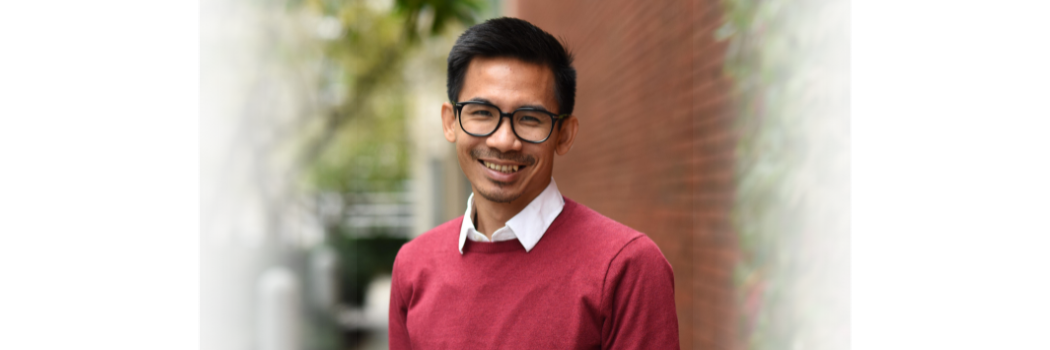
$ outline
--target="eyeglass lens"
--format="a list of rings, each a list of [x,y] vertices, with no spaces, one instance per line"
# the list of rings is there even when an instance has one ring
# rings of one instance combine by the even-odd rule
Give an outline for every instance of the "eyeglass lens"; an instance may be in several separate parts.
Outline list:
[[[550,115],[538,111],[518,110],[513,115],[511,119],[513,129],[520,138],[530,141],[540,141],[548,137],[552,129],[553,121]],[[471,134],[484,135],[494,132],[498,126],[501,118],[499,109],[493,106],[478,104],[464,104],[461,113],[461,121],[463,129]]]

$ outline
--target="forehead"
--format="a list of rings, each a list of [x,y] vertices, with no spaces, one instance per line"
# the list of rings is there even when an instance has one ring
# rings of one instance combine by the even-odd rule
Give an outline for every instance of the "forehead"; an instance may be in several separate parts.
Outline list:
[[[490,101],[503,109],[515,109],[525,105],[540,105],[551,111],[557,111],[557,104],[554,95],[554,81],[552,71],[544,65],[529,63],[515,58],[497,57],[475,57],[471,61],[466,72],[459,100],[464,101],[475,99],[482,99]]]

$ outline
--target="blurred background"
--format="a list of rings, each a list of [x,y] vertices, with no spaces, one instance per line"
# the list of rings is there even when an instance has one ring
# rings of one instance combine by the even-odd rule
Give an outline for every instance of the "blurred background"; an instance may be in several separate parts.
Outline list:
[[[840,349],[849,347],[849,4],[842,0],[605,1],[491,0],[219,0],[201,3],[200,128],[201,200],[201,334],[204,349],[385,349],[390,268],[400,245],[431,228],[462,214],[470,188],[457,163],[453,147],[441,135],[439,105],[446,100],[445,59],[456,37],[471,25],[500,15],[524,18],[560,38],[574,54],[578,78],[576,114],[582,127],[573,151],[557,160],[554,175],[564,195],[650,235],[673,265],[682,349]]]

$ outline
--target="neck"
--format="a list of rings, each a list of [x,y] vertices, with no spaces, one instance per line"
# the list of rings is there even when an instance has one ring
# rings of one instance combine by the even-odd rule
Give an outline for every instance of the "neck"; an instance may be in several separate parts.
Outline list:
[[[492,233],[498,229],[504,227],[508,221],[527,206],[528,202],[523,205],[512,205],[515,203],[497,203],[488,201],[483,198],[478,198],[481,196],[475,196],[474,209],[474,223],[477,231],[485,235],[486,237],[491,238]]]
[[[509,220],[519,213],[543,191],[541,191],[531,194],[524,194],[516,200],[506,203],[492,202],[481,196],[475,195],[474,198],[473,222],[476,230],[491,239],[492,233],[500,228],[504,227]]]

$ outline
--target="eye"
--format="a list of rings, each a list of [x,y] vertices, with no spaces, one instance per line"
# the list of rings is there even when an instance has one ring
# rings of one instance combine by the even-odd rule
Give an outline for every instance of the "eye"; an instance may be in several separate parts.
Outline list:
[[[546,123],[545,120],[546,116],[538,114],[534,111],[519,111],[515,116],[515,124],[520,126],[531,127],[538,127]]]
[[[490,119],[498,116],[498,112],[490,106],[483,105],[477,104],[468,104],[463,107],[462,112],[464,116],[468,116],[473,118],[484,119]]]
[[[520,117],[519,121],[525,123],[538,123],[540,122],[539,118],[538,118],[534,116],[525,116],[521,118]]]

